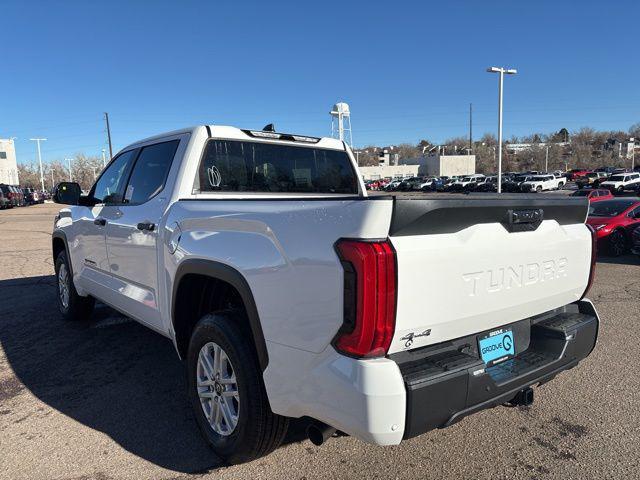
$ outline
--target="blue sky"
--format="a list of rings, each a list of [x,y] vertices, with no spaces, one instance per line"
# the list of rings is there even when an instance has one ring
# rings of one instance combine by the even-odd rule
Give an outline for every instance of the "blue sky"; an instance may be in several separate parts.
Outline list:
[[[636,1],[472,1],[316,2],[90,1],[4,1],[2,7],[2,71],[0,75],[0,137],[16,136],[18,160],[26,163],[35,159],[35,146],[29,137],[48,137],[43,144],[43,160],[60,159],[78,152],[97,156],[106,145],[102,112],[110,113],[115,151],[138,138],[194,124],[215,123],[257,128],[274,121],[279,131],[323,135],[330,134],[329,107],[339,99],[351,105],[355,146],[412,142],[425,138],[436,142],[468,132],[468,103],[474,103],[474,136],[496,131],[497,76],[484,72],[490,64],[517,67],[520,74],[505,80],[505,136],[592,126],[599,129],[625,129],[640,120],[640,61],[637,54],[638,37],[632,22],[639,18],[640,8]]]

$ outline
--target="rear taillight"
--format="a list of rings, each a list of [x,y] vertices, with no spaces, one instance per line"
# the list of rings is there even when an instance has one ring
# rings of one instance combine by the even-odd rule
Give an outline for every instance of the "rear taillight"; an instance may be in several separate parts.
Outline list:
[[[592,240],[591,259],[590,271],[587,285],[581,299],[585,297],[589,291],[593,283],[595,275],[597,256],[597,240],[596,231],[591,225],[587,224],[586,225],[590,232]]]
[[[395,329],[396,291],[396,262],[395,253],[389,241],[375,241],[339,240],[335,246],[344,268],[344,322],[334,341],[335,348],[344,354],[355,357],[373,357],[384,356],[388,352]]]

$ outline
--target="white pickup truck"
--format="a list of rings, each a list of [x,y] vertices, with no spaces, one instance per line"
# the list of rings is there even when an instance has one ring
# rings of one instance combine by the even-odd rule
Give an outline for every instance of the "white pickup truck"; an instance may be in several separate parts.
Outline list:
[[[600,187],[608,189],[613,193],[622,193],[626,190],[635,189],[639,189],[640,185],[640,173],[634,172],[628,172],[626,173],[622,173],[614,174],[605,181],[600,184]]]
[[[563,177],[557,177],[553,175],[535,175],[530,179],[522,183],[520,187],[522,192],[537,192],[553,190],[560,190],[565,184],[567,180]]]
[[[595,254],[592,231],[584,224],[588,206],[586,198],[543,198],[533,195],[431,196],[367,196],[350,149],[339,140],[217,126],[201,126],[142,140],[123,149],[110,162],[85,197],[76,183],[59,184],[53,199],[66,205],[55,218],[52,240],[60,313],[67,320],[87,320],[97,299],[169,338],[186,365],[189,395],[199,427],[215,452],[232,464],[263,456],[278,446],[285,435],[290,418],[311,417],[308,436],[317,445],[338,432],[380,445],[392,445],[430,430],[451,425],[471,413],[505,403],[528,405],[534,400],[532,387],[546,382],[586,357],[595,346],[600,319],[586,295],[593,276]]]

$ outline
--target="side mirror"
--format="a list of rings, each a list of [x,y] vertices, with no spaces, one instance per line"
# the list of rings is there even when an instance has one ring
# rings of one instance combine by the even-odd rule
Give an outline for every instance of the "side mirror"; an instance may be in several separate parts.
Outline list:
[[[53,201],[56,203],[70,205],[78,205],[80,201],[81,192],[81,188],[79,184],[75,182],[60,182],[56,187],[53,196]]]

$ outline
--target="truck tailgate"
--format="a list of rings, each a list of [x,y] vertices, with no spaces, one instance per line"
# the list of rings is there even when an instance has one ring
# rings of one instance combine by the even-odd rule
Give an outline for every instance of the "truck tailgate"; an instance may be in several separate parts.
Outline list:
[[[397,301],[396,328],[389,353],[413,349],[488,330],[563,306],[578,300],[583,295],[589,279],[592,244],[591,233],[584,224],[588,207],[586,199],[535,195],[489,195],[463,198],[395,198],[389,236],[397,255]]]

